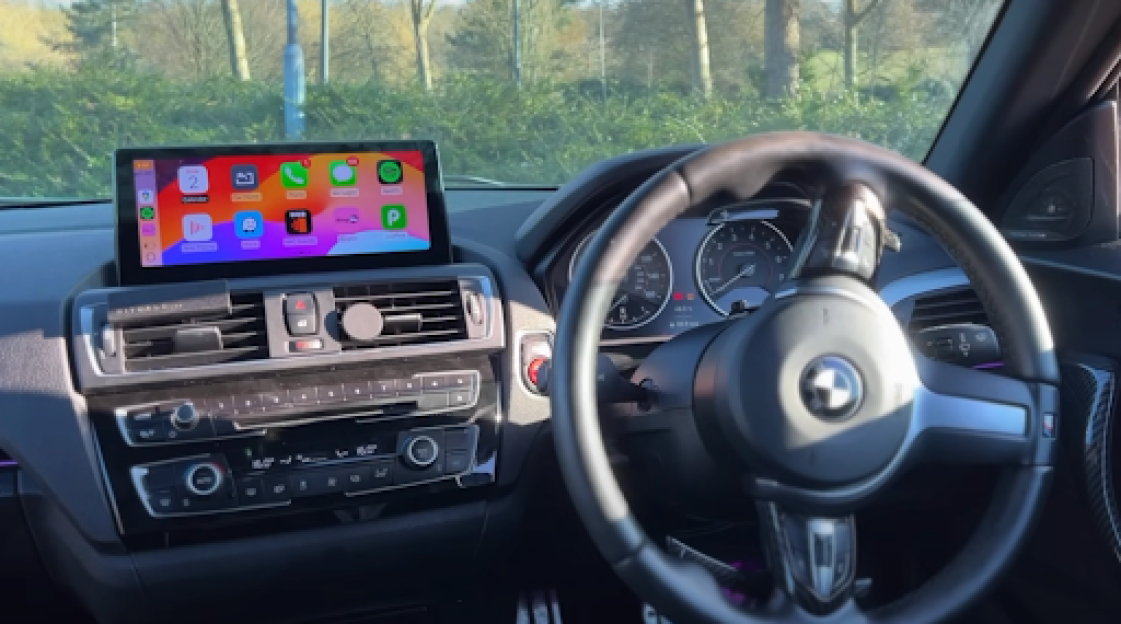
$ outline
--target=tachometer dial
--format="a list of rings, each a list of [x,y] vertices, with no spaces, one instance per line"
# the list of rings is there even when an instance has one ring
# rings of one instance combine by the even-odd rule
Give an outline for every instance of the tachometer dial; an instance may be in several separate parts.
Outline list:
[[[725,315],[729,314],[733,303],[742,299],[749,308],[760,305],[786,277],[793,247],[784,234],[769,222],[755,220],[727,222],[719,225],[709,232],[698,250],[696,262],[696,278],[703,297],[715,310]]]
[[[659,315],[668,303],[673,283],[672,267],[668,255],[659,241],[655,238],[646,245],[628,270],[613,299],[605,321],[605,326],[610,329],[623,331],[635,329],[647,324]],[[573,256],[569,269],[570,280],[594,233],[581,242]]]

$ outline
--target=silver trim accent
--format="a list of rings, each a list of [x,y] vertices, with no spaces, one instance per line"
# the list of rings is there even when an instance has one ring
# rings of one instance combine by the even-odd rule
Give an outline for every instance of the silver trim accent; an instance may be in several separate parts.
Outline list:
[[[359,410],[337,414],[300,416],[292,419],[264,422],[257,424],[245,424],[233,419],[233,425],[237,433],[170,441],[150,442],[138,442],[132,439],[127,423],[128,411],[180,402],[191,402],[191,399],[169,399],[161,401],[135,404],[118,407],[114,411],[119,431],[128,446],[142,448],[177,445],[190,443],[266,435],[266,429],[297,426],[314,423],[354,418],[358,424],[375,423],[468,410],[477,406],[481,392],[481,374],[476,370],[452,370],[416,374],[411,377],[417,379],[455,374],[471,375],[471,401],[464,405],[413,411],[392,416],[371,417],[385,413],[378,407],[405,402],[414,397],[395,397],[373,398],[353,403],[359,406]],[[335,409],[346,406],[347,402],[343,402],[294,407],[289,410],[302,412]],[[426,393],[422,391],[417,397],[436,393]],[[212,425],[215,418],[207,416]]]
[[[703,253],[711,238],[729,223],[736,223],[736,221],[723,222],[710,230],[702,239],[696,250],[693,263],[695,284],[703,298],[715,312],[725,317],[729,315],[731,311],[726,311],[716,304],[710,295],[706,284],[702,278],[701,271],[701,260]],[[793,247],[785,234],[769,221],[759,219],[756,223],[760,223],[772,229],[788,247],[792,255]]]
[[[209,496],[217,492],[221,487],[224,480],[220,469],[210,462],[201,462],[190,467],[184,475],[185,488],[192,494],[196,496]],[[214,483],[211,488],[204,490],[200,490],[193,484],[192,479],[196,472],[204,469],[208,469],[213,471],[215,475]]]
[[[916,296],[946,289],[969,286],[970,282],[964,272],[958,266],[915,274],[900,278],[887,284],[879,290],[880,297],[889,307],[894,306],[900,302]]]
[[[407,459],[418,467],[425,468],[435,463],[443,451],[433,438],[427,435],[420,435],[412,438],[406,446],[404,455]],[[415,445],[422,440],[427,440],[433,447],[433,453],[430,459],[426,461],[419,460],[414,456]]]
[[[660,250],[668,268],[669,282],[666,295],[660,307],[646,320],[636,325],[618,326],[605,321],[603,327],[615,331],[631,331],[645,326],[660,316],[667,306],[672,295],[675,278],[673,268],[672,259],[656,235],[651,240]],[[589,234],[578,244],[570,258],[568,276],[570,284],[573,279],[576,260],[584,248],[599,230],[594,230]]]
[[[108,474],[104,459],[104,455],[100,445],[97,433],[96,428],[91,427],[91,436],[101,476],[108,495],[111,511],[119,534],[124,535],[124,529],[117,504],[115,492]]]
[[[150,288],[145,286],[95,289],[80,293],[74,302],[76,312],[72,328],[80,389],[116,388],[134,385],[260,372],[273,373],[278,371],[297,370],[311,367],[384,360],[501,348],[505,347],[504,312],[489,270],[480,265],[464,264],[435,267],[421,267],[321,274],[293,275],[228,281],[230,292],[312,289],[331,289],[349,285],[442,278],[476,282],[487,309],[487,323],[483,336],[433,344],[408,345],[330,353],[311,354],[305,353],[247,361],[149,371],[111,373],[104,370],[97,356],[99,349],[94,343],[94,335],[100,331],[95,322],[98,310],[105,310],[109,293]]]

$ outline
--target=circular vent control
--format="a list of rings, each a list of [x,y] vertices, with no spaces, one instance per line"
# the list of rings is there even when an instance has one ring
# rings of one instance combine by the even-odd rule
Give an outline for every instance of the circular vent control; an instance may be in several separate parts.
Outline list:
[[[344,312],[341,319],[342,328],[350,338],[360,341],[371,341],[380,336],[384,327],[384,319],[380,311],[374,306],[368,303],[357,303],[348,307]]]

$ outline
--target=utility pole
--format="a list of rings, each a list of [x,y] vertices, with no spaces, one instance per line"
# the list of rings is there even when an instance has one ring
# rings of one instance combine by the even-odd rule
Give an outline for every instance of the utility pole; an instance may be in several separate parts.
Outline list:
[[[599,0],[599,53],[601,89],[603,99],[606,101],[607,97],[606,70],[605,26],[604,21],[604,7],[606,0]]]
[[[287,0],[287,42],[284,53],[284,114],[286,139],[301,139],[304,131],[305,117],[303,108],[306,97],[305,68],[303,52],[298,40],[298,10],[296,0]]]
[[[329,20],[329,0],[322,0],[321,5],[321,38],[320,61],[320,84],[323,85],[327,84],[329,79],[329,59],[330,55],[329,50],[330,43]]]
[[[512,68],[513,78],[516,86],[520,87],[522,83],[522,67],[521,48],[520,25],[520,0],[512,0],[512,21],[513,51]]]

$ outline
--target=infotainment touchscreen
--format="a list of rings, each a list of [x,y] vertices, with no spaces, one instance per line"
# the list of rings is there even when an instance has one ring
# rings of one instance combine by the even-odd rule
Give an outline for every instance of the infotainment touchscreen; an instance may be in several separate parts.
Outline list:
[[[304,144],[227,146],[208,148],[163,148],[119,150],[116,155],[118,230],[118,264],[123,283],[146,283],[360,267],[370,268],[450,262],[447,225],[434,143],[403,141],[349,144]]]

